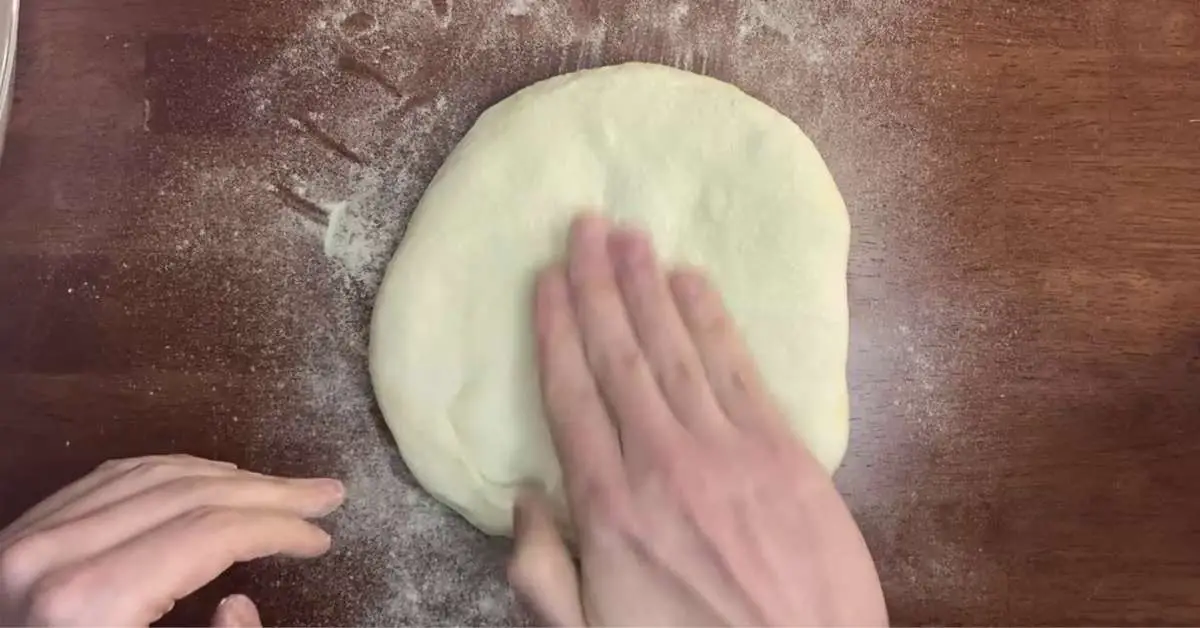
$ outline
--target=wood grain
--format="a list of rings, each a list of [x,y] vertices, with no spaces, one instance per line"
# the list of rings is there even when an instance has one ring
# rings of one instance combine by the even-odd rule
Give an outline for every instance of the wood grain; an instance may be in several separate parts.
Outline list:
[[[770,55],[781,36],[754,44],[778,80],[742,71],[720,46],[705,71],[740,83],[813,131],[848,199],[856,231],[851,273],[853,433],[850,454],[838,478],[879,563],[893,620],[901,624],[1200,624],[1200,202],[1200,6],[1192,0],[993,1],[966,3],[925,2],[919,18],[862,45],[860,62],[875,68],[869,89],[852,76],[815,79],[793,60]],[[337,453],[321,434],[280,447],[278,429],[313,430],[297,382],[298,322],[335,316],[327,300],[338,284],[318,248],[286,241],[259,243],[258,275],[243,274],[247,250],[234,244],[197,256],[183,242],[194,216],[251,222],[285,207],[270,195],[203,208],[183,193],[160,193],[173,173],[217,155],[236,161],[282,136],[248,123],[240,92],[220,90],[257,71],[298,34],[319,3],[296,0],[44,0],[23,6],[15,107],[0,173],[0,469],[0,522],[107,458],[168,450],[212,456],[279,473],[338,473]],[[237,589],[253,594],[271,622],[310,624],[354,621],[361,607],[385,603],[379,583],[347,578],[361,566],[338,556],[302,567],[281,561],[235,570],[172,615],[174,622],[203,622],[215,598]],[[425,71],[420,79],[430,86],[480,76],[475,112],[522,85],[585,60],[582,46],[553,56],[513,48],[470,64]],[[615,28],[600,62],[668,55],[669,42]],[[579,25],[628,20],[636,2],[574,2],[571,13]],[[449,123],[420,170],[426,178],[462,129]],[[845,92],[852,107],[833,128],[815,112]],[[351,167],[345,156],[314,143],[317,170]],[[473,32],[427,35],[432,56]],[[290,95],[304,112],[324,102],[302,89]],[[461,6],[441,0],[431,6],[449,20]],[[842,3],[828,2],[829,25],[848,14]],[[888,138],[921,150],[892,155]],[[880,151],[864,150],[854,138],[881,139]],[[503,543],[485,560],[502,561]]]

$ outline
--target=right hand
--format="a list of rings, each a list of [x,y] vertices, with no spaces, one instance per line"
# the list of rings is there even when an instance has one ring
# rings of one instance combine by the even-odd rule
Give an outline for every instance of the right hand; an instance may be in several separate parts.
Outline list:
[[[517,548],[509,570],[513,585],[543,619],[558,625],[884,625],[888,618],[876,570],[859,530],[825,470],[791,432],[765,387],[717,294],[701,275],[692,271],[664,274],[644,233],[614,228],[598,217],[583,217],[573,226],[568,264],[545,271],[538,281],[536,312],[542,390],[551,431],[563,472],[581,560],[579,571],[559,534],[543,496],[527,491],[518,502],[515,520]]]

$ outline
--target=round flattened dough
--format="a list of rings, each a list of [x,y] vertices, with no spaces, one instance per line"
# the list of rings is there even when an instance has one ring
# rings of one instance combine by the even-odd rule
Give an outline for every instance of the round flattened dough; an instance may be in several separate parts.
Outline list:
[[[658,65],[629,64],[558,76],[525,89],[486,111],[444,164],[426,192],[391,263],[377,299],[372,326],[370,365],[377,400],[406,462],[423,486],[487,533],[511,534],[511,509],[518,486],[531,480],[543,484],[565,514],[561,474],[545,424],[539,394],[532,320],[533,281],[538,270],[563,255],[570,219],[580,210],[597,207],[615,220],[646,228],[667,263],[688,263],[706,268],[739,325],[766,380],[795,429],[829,471],[839,465],[849,438],[846,366],[848,338],[846,275],[849,240],[848,216],[838,189],[816,148],[791,120],[734,87],[707,77]]]

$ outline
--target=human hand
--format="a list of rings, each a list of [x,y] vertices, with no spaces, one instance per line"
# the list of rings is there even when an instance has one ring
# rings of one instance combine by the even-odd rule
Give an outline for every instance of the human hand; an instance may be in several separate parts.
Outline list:
[[[518,502],[514,524],[518,544],[509,571],[511,583],[542,618],[556,625],[886,625],[886,608],[875,567],[857,526],[824,469],[788,428],[714,289],[695,270],[663,274],[645,234],[614,228],[598,217],[583,217],[573,225],[567,266],[549,268],[539,277],[535,307],[542,391],[552,436],[561,463],[580,556],[579,570],[559,535],[551,511],[539,493],[526,491]]]
[[[330,549],[330,535],[306,520],[326,515],[341,505],[345,490],[339,481],[327,479],[282,479],[239,470],[236,465],[177,454],[110,461],[99,466],[94,472],[44,500],[0,533],[0,625],[147,625],[166,614],[178,600],[200,588],[235,563],[277,554],[314,558]],[[232,596],[221,603],[214,616],[215,626],[261,626],[254,604],[245,596]]]

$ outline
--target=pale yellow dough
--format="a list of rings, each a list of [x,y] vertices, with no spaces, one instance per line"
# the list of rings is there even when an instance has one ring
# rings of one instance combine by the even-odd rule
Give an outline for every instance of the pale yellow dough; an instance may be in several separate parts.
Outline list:
[[[848,322],[846,276],[849,235],[848,216],[835,182],[814,145],[791,120],[732,86],[708,77],[657,65],[628,64],[560,76],[529,87],[488,110],[447,159],[422,200],[381,286],[372,323],[370,366],[378,402],[407,464],[425,488],[487,533],[511,534],[511,509],[517,487],[529,480],[543,483],[564,511],[561,474],[546,428],[539,395],[531,320],[535,271],[563,255],[568,224],[580,209],[598,208],[615,219],[648,229],[664,259],[706,267],[740,326],[766,380],[796,430],[829,471],[840,465],[848,439],[847,362]]]

